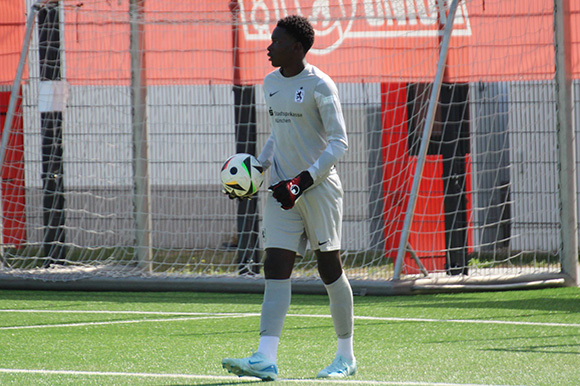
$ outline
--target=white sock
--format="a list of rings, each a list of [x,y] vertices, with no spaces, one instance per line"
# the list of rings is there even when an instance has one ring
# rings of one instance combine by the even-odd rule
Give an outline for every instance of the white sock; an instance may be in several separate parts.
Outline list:
[[[275,336],[261,336],[260,339],[259,346],[257,352],[264,354],[270,361],[276,362],[277,356],[277,351],[280,338]]]
[[[351,335],[351,337],[343,339],[339,338],[337,340],[337,350],[336,355],[338,356],[339,355],[348,360],[351,361],[355,360],[353,346],[353,338]]]

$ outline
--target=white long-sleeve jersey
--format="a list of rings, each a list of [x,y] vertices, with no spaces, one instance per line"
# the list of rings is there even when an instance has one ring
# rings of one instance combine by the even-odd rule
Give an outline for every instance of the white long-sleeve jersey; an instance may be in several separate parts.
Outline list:
[[[292,77],[284,77],[278,69],[267,75],[264,81],[264,95],[271,121],[271,134],[258,158],[266,169],[271,165],[271,184],[294,177],[304,170],[308,170],[316,185],[331,173],[336,173],[334,165],[341,158],[348,148],[348,142],[343,114],[336,86],[330,77],[313,65],[307,64],[302,72]]]

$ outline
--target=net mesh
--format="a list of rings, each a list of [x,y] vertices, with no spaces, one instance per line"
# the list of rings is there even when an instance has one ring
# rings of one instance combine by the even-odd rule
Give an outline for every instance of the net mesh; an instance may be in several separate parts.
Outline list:
[[[338,85],[349,138],[349,151],[337,166],[345,189],[342,254],[348,277],[369,280],[390,280],[401,237],[445,25],[453,21],[451,44],[407,244],[402,274],[410,278],[422,273],[485,275],[559,272],[560,238],[552,4],[546,2],[460,1],[455,20],[447,20],[449,2],[432,0],[348,1],[240,1],[235,2],[148,0],[132,8],[127,0],[97,0],[88,2],[62,1],[42,7],[38,12],[14,114],[2,172],[2,272],[18,275],[63,280],[99,275],[110,276],[201,277],[260,273],[263,256],[260,233],[265,188],[250,202],[231,201],[220,192],[219,173],[223,161],[236,152],[259,153],[271,130],[261,80],[271,69],[265,54],[276,19],[295,12],[310,17],[318,37],[307,59],[330,75]],[[146,164],[150,245],[137,245],[135,172],[133,94],[146,96]],[[295,277],[309,279],[317,276],[314,254],[310,251],[296,261]],[[1,92],[3,109],[7,111],[17,54],[11,56],[14,66],[8,66]],[[131,54],[131,25],[138,25],[141,51]],[[145,89],[131,88],[137,62]],[[27,26],[19,19],[14,32],[23,36]]]

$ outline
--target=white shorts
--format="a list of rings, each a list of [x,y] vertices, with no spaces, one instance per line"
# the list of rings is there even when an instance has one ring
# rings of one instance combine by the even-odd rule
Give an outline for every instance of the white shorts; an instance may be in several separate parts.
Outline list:
[[[341,246],[343,198],[343,191],[339,175],[334,173],[329,175],[324,181],[308,190],[299,198],[292,209],[284,210],[280,207],[280,203],[274,199],[271,193],[268,194],[265,205],[263,221],[262,238],[264,248],[279,248],[294,251],[303,256],[307,248],[307,241],[310,241],[310,249],[314,250],[329,251],[339,250]]]

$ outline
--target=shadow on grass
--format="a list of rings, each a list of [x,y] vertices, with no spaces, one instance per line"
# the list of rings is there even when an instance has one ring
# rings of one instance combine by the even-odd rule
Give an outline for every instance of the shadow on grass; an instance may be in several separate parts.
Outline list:
[[[548,345],[526,346],[519,347],[501,348],[482,349],[481,351],[503,352],[522,353],[535,353],[552,354],[556,354],[575,355],[580,356],[580,344],[560,344],[558,345]],[[564,351],[565,348],[570,348],[570,350],[576,350],[574,351]]]
[[[436,294],[409,296],[355,297],[355,308],[364,306],[391,308],[408,308],[493,309],[528,310],[555,312],[580,313],[580,288],[556,288],[552,289],[516,291],[448,294]],[[34,301],[45,302],[52,310],[56,305],[49,302],[99,302],[121,304],[129,303],[148,304],[179,304],[186,305],[195,311],[197,305],[221,305],[242,304],[260,306],[263,300],[263,294],[196,292],[107,292],[12,290],[0,290],[0,301]],[[328,297],[324,295],[303,295],[293,294],[292,306],[328,306]],[[70,304],[62,304],[68,308]]]
[[[528,310],[552,312],[556,311],[565,312],[573,314],[580,313],[580,288],[569,287],[571,288],[559,288],[532,290],[520,290],[472,293],[440,294],[435,294],[401,297],[365,297],[355,299],[356,305],[363,306],[367,304],[372,306],[379,302],[385,303],[385,307],[400,308],[410,308],[431,309],[435,308],[464,309],[485,309]]]
[[[64,302],[68,301],[75,302],[102,302],[123,304],[124,303],[155,304],[164,303],[173,304],[177,303],[182,304],[230,304],[234,302],[237,304],[252,304],[261,305],[263,296],[260,294],[244,294],[244,296],[240,296],[236,294],[218,293],[194,292],[108,292],[58,291],[33,291],[11,290],[0,290],[0,301],[55,301]]]
[[[172,386],[194,386],[192,385],[199,386],[216,386],[237,385],[241,385],[258,383],[262,384],[264,382],[258,379],[254,380],[244,380],[236,381],[228,382],[230,381],[222,382],[203,383],[201,384],[197,383],[193,384],[181,384],[183,383],[175,384],[170,385]]]

